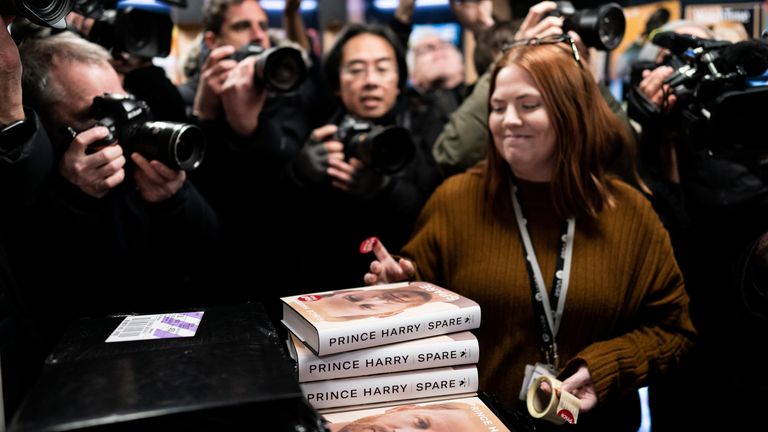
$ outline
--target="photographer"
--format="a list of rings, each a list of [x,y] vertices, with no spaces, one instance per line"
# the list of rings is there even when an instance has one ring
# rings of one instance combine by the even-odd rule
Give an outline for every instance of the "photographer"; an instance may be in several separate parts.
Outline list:
[[[20,296],[24,291],[25,286],[19,282],[13,258],[20,224],[24,219],[25,210],[36,201],[53,166],[50,143],[33,110],[23,107],[21,82],[22,70],[18,50],[7,29],[14,17],[0,16],[0,183],[0,355],[2,387],[0,391],[0,418],[11,419],[24,394],[34,381],[46,352],[46,346],[42,343],[40,329],[33,325],[34,313],[30,306],[21,302]]]
[[[283,51],[273,51],[277,43],[269,37],[267,15],[256,0],[210,0],[203,9],[205,26],[204,40],[210,52],[203,66],[195,100],[195,113],[211,142],[203,166],[194,173],[193,180],[219,214],[224,234],[223,277],[231,286],[239,286],[242,280],[253,277],[253,256],[239,252],[252,249],[256,245],[269,253],[259,263],[260,282],[267,286],[279,285],[288,288],[296,285],[293,278],[298,276],[294,268],[298,258],[289,238],[295,226],[294,198],[281,181],[281,173],[287,163],[298,153],[311,129],[320,124],[316,112],[327,112],[329,106],[318,99],[319,70],[315,66],[306,71],[310,78],[303,80],[304,64],[292,63],[280,54],[293,47],[280,45]],[[296,88],[278,88],[268,80],[280,73],[269,74],[267,63],[272,61],[279,71],[289,71]],[[241,290],[240,299],[249,300],[275,294],[249,288]],[[296,8],[296,1],[291,1],[285,6]],[[261,76],[256,72],[263,65]]]
[[[28,40],[20,47],[23,70],[24,99],[39,112],[42,122],[52,139],[56,172],[51,175],[47,189],[47,197],[25,222],[36,229],[26,233],[23,253],[15,258],[25,270],[23,276],[29,283],[28,300],[40,306],[44,322],[64,329],[62,323],[74,316],[122,311],[143,311],[200,304],[208,254],[214,253],[218,234],[217,218],[206,202],[186,179],[186,172],[174,170],[157,160],[149,160],[140,154],[124,152],[126,142],[96,142],[107,137],[109,130],[97,124],[93,107],[98,96],[125,94],[117,73],[109,64],[110,57],[105,50],[70,33],[63,33],[47,38]],[[115,136],[122,136],[119,124],[115,124]],[[67,293],[61,287],[75,287]],[[100,119],[104,125],[110,118]]]
[[[652,201],[670,233],[691,300],[692,319],[700,335],[691,359],[679,381],[668,382],[669,388],[651,389],[654,430],[692,429],[716,425],[734,429],[753,429],[758,423],[750,416],[739,416],[736,412],[758,412],[768,403],[768,379],[762,374],[747,378],[724,367],[735,360],[755,358],[768,348],[765,302],[758,297],[764,295],[764,289],[750,283],[760,280],[761,268],[755,254],[757,240],[768,228],[768,183],[764,172],[758,170],[760,156],[752,153],[760,142],[742,142],[748,134],[756,140],[759,117],[746,102],[748,98],[746,77],[763,74],[768,67],[768,47],[756,40],[734,45],[709,41],[711,33],[690,22],[672,22],[660,28],[654,40],[668,49],[649,46],[640,54],[641,58],[655,58],[659,67],[644,72],[634,88],[635,97],[630,98],[630,113],[643,126],[641,152],[647,168],[646,177],[653,192]],[[679,398],[681,387],[697,395],[713,395],[716,409],[703,416],[680,417],[679,412],[692,412],[701,408],[701,399]],[[714,123],[723,112],[717,108],[727,94],[740,102],[729,105],[733,118],[750,119],[739,124]],[[703,124],[690,125],[700,107],[706,107],[709,114]],[[684,53],[694,52],[690,63],[682,67]],[[683,69],[691,71],[679,86]],[[695,135],[698,129],[706,131],[705,135]],[[705,65],[712,57],[711,68]]]
[[[301,245],[306,255],[306,287],[335,289],[360,285],[359,270],[367,268],[367,261],[357,252],[360,241],[372,235],[378,235],[397,245],[403,244],[421,207],[439,181],[429,150],[430,143],[401,128],[387,130],[398,138],[375,143],[372,138],[362,143],[355,139],[365,135],[354,133],[355,128],[363,125],[371,130],[365,132],[369,138],[384,127],[409,125],[410,111],[402,97],[407,79],[407,68],[402,48],[389,28],[376,25],[352,24],[344,30],[326,58],[325,69],[329,87],[340,97],[343,107],[325,126],[315,129],[299,155],[291,162],[286,173],[291,182],[298,188],[304,216],[301,225]],[[402,162],[393,171],[361,156],[375,146],[383,153]],[[328,271],[340,262],[345,267],[345,272]],[[414,146],[407,145],[413,139]]]

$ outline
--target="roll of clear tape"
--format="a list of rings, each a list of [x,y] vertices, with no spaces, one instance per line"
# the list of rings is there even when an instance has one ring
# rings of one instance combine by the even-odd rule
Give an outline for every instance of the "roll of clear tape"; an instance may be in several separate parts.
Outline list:
[[[576,424],[580,407],[580,400],[572,394],[562,390],[562,382],[550,376],[543,375],[533,379],[529,387],[526,400],[528,410],[531,416],[538,419],[544,419],[558,425],[565,423]],[[541,382],[547,382],[551,389],[551,393],[546,392],[540,388]]]

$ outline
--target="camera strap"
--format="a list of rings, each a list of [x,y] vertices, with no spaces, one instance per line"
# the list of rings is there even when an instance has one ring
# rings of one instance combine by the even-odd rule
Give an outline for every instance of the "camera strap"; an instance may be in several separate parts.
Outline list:
[[[564,223],[558,247],[558,253],[552,285],[552,293],[548,295],[542,274],[527,227],[527,221],[524,216],[522,207],[517,197],[517,186],[511,183],[511,195],[519,234],[525,250],[526,258],[526,267],[529,277],[535,317],[539,326],[543,350],[547,363],[557,370],[559,366],[559,358],[557,350],[556,337],[562,317],[569,284],[575,231],[575,217],[569,217]],[[557,309],[553,312],[551,305],[557,304]]]

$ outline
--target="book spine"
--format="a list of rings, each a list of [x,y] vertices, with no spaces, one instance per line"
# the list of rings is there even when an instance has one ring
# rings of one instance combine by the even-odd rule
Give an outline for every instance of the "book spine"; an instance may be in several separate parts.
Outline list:
[[[455,337],[443,336],[394,344],[320,357],[316,356],[303,346],[296,347],[302,355],[297,355],[299,382],[306,382],[369,375],[469,364],[476,364],[479,360],[479,349],[477,340],[470,332],[463,332]],[[294,340],[294,344],[302,342]]]
[[[478,378],[476,366],[461,366],[456,367],[420,370],[381,375],[321,381],[300,384],[303,392],[309,402],[314,408],[319,409],[392,401],[456,394],[476,391],[478,387]]]
[[[479,305],[406,318],[397,318],[383,319],[379,322],[367,324],[363,326],[325,329],[319,335],[319,346],[317,354],[321,356],[410,340],[474,329],[480,327],[481,313]]]

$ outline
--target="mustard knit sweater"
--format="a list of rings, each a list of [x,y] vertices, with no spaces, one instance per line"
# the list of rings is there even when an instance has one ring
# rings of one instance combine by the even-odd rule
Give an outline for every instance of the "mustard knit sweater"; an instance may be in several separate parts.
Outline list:
[[[688,314],[688,301],[681,274],[674,258],[669,238],[649,203],[641,194],[622,182],[612,181],[616,202],[615,208],[604,209],[595,221],[577,220],[570,284],[557,340],[562,367],[579,358],[587,363],[597,390],[599,405],[608,400],[626,396],[675,364],[689,347],[694,330]],[[416,263],[418,277],[463,294],[479,303],[482,311],[482,325],[476,332],[480,342],[480,389],[497,395],[507,407],[515,405],[526,365],[544,361],[539,340],[539,328],[535,322],[528,275],[524,263],[524,252],[513,213],[504,222],[493,217],[484,196],[481,173],[471,171],[448,179],[433,195],[423,210],[413,236],[401,253]],[[554,271],[556,250],[563,221],[556,216],[550,196],[549,184],[518,181],[519,193],[544,279],[549,290]]]

